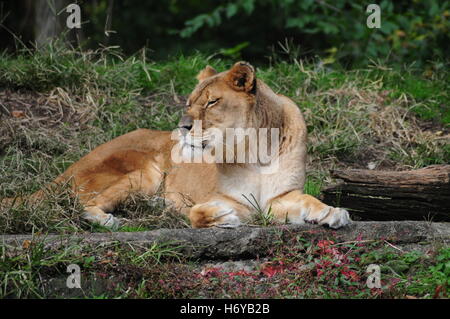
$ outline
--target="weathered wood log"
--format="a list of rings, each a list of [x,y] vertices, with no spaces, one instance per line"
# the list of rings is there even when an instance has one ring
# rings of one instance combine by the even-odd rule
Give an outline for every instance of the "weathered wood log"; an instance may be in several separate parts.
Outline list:
[[[419,220],[450,221],[450,165],[435,165],[424,168],[410,171],[380,171],[356,169],[342,170],[336,170],[331,172],[332,177],[344,180],[340,183],[326,188],[322,192],[321,199],[329,205],[347,208],[351,215],[364,220]]]
[[[268,255],[272,250],[276,242],[288,245],[299,237],[308,240],[332,239],[337,242],[360,241],[378,241],[385,240],[397,245],[431,244],[436,243],[450,244],[450,223],[434,223],[414,221],[394,222],[356,222],[338,230],[332,230],[321,226],[308,224],[304,225],[288,225],[273,227],[241,227],[233,229],[212,228],[204,229],[161,229],[152,231],[136,232],[91,233],[82,234],[34,236],[30,235],[0,235],[0,246],[4,246],[4,253],[11,255],[21,254],[26,247],[38,243],[43,244],[46,249],[64,249],[75,246],[79,249],[90,247],[105,247],[116,244],[133,244],[146,247],[156,243],[172,243],[174,248],[187,257],[197,259],[232,259],[249,258]],[[24,241],[28,241],[25,248],[24,246]]]

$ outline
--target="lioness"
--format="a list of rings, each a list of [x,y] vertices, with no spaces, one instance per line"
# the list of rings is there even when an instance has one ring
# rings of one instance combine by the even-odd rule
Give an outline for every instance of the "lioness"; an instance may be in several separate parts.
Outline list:
[[[307,131],[303,116],[295,103],[285,96],[274,93],[264,82],[256,78],[254,67],[245,62],[238,62],[229,70],[220,73],[208,66],[197,75],[198,84],[188,98],[186,111],[178,126],[185,131],[177,141],[171,132],[141,129],[128,133],[98,147],[75,163],[53,182],[59,184],[69,180],[84,207],[84,217],[90,221],[116,229],[120,221],[110,214],[118,203],[125,200],[130,193],[155,194],[163,183],[165,197],[183,213],[188,214],[192,227],[199,228],[215,226],[224,227],[236,227],[248,221],[252,213],[248,199],[253,197],[263,211],[270,210],[277,221],[301,224],[307,222],[312,222],[338,228],[351,223],[347,210],[328,206],[311,196],[304,194]],[[276,170],[262,172],[261,167],[272,164],[252,163],[176,163],[172,156],[178,151],[188,157],[190,152],[211,147],[215,142],[204,133],[211,129],[225,133],[227,128],[262,128],[279,129]],[[192,128],[195,120],[203,121],[201,135]],[[41,197],[44,191],[38,191],[31,198]],[[186,205],[186,196],[193,201],[194,205]]]

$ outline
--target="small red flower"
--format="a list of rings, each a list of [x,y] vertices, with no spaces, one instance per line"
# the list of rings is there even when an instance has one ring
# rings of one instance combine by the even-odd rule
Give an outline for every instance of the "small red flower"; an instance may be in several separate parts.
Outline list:
[[[334,242],[330,240],[320,240],[319,242],[318,240],[317,246],[322,249],[328,248],[329,246],[334,244]]]
[[[283,272],[283,268],[280,266],[265,266],[261,271],[263,274],[270,278],[277,274],[277,273],[281,273]]]
[[[349,280],[353,282],[358,282],[360,279],[358,275],[355,271],[351,270],[341,270],[341,273],[345,276],[347,280]]]
[[[244,270],[238,270],[240,271],[230,272],[226,273],[229,277],[242,276],[249,276],[252,274]]]

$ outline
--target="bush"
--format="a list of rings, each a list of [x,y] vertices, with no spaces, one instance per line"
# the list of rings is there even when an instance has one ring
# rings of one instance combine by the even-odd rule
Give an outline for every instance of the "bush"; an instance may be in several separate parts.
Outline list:
[[[326,54],[326,62],[342,61],[346,64],[361,63],[365,64],[372,59],[389,60],[400,63],[417,61],[421,63],[428,60],[445,59],[449,48],[450,14],[450,6],[448,2],[436,0],[428,1],[392,1],[384,0],[380,2],[381,14],[381,29],[369,29],[366,25],[367,16],[366,5],[350,0],[341,0],[330,2],[309,0],[305,1],[282,0],[237,0],[222,2],[210,12],[204,12],[187,21],[179,34],[183,37],[189,37],[206,28],[215,29],[215,32],[230,30],[229,35],[243,41],[250,40],[254,51],[264,55],[267,46],[284,37],[291,37],[302,46],[304,52]]]
[[[136,0],[114,1],[112,17],[107,18],[111,2],[107,0],[78,0],[82,10],[82,28],[79,33],[81,46],[97,49],[100,43],[105,46],[120,46],[127,55],[135,53],[143,47],[149,48],[148,57],[152,59],[166,60],[169,55],[176,56],[181,52],[189,56],[196,51],[207,53],[218,53],[234,60],[242,58],[255,63],[268,63],[267,56],[321,57],[323,63],[332,63],[336,61],[348,67],[366,65],[372,60],[378,60],[403,64],[415,62],[419,66],[435,61],[448,62],[450,23],[450,5],[448,1],[432,0],[398,1],[380,0],[381,14],[381,29],[369,29],[366,24],[369,15],[366,11],[367,3],[353,0],[318,1],[314,0],[223,0],[210,1],[192,0],[150,1],[144,2]],[[25,43],[33,40],[34,26],[23,12],[33,12],[33,6],[28,1],[0,1],[3,10],[0,14],[0,19],[6,28],[0,28],[3,46],[15,47],[14,42],[20,38]],[[106,20],[111,23],[109,36],[105,36]],[[71,39],[75,31],[69,31]],[[65,10],[60,17],[65,18]],[[15,38],[9,31],[16,34]]]

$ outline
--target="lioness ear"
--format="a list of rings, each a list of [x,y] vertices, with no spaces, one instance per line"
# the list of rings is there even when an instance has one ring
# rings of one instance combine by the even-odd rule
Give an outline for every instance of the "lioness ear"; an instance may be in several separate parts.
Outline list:
[[[208,65],[202,70],[199,73],[196,77],[199,82],[199,83],[204,81],[206,79],[217,74],[217,71],[212,67]]]
[[[249,63],[240,61],[234,64],[232,68],[227,72],[226,79],[229,85],[236,90],[250,92],[254,88],[255,76],[255,69]]]

